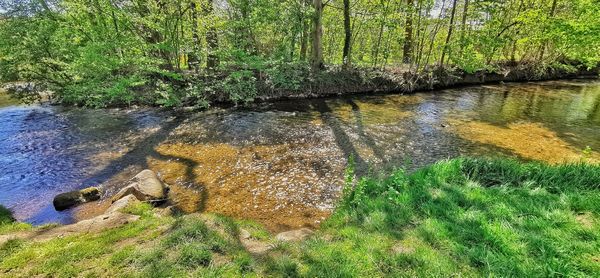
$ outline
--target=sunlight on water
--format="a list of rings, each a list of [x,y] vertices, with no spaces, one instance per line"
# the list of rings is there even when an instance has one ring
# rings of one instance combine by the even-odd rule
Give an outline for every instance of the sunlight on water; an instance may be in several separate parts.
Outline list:
[[[456,131],[462,138],[484,144],[488,144],[503,148],[523,158],[544,161],[552,163],[559,163],[578,162],[584,160],[597,163],[600,159],[600,153],[593,151],[584,157],[583,149],[578,149],[572,146],[567,142],[561,139],[556,133],[549,129],[538,123],[511,123],[506,126],[496,126],[491,124],[473,121],[467,122],[451,121]]]
[[[56,212],[50,203],[57,193],[88,186],[102,186],[106,198],[128,183],[128,179],[144,168],[155,170],[172,188],[173,203],[185,211],[209,211],[260,221],[272,230],[281,230],[302,226],[316,226],[331,212],[343,186],[343,177],[348,157],[354,156],[358,175],[388,171],[396,167],[405,167],[411,170],[442,159],[464,155],[506,156],[526,160],[541,160],[549,162],[579,161],[588,146],[590,161],[598,161],[600,148],[600,82],[572,80],[545,82],[478,86],[408,95],[362,96],[327,99],[297,100],[258,104],[245,108],[218,109],[192,113],[174,113],[155,110],[91,110],[44,106],[6,106],[0,110],[0,203],[14,210],[17,218],[34,223],[67,222],[97,214],[109,204],[105,202],[87,204],[74,211]]]

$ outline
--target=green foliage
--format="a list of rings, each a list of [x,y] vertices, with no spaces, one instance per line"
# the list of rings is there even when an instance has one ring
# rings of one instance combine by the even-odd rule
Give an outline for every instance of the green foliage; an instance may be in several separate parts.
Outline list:
[[[221,84],[221,88],[228,96],[229,100],[236,104],[241,103],[247,103],[253,101],[257,94],[256,79],[253,71],[249,70],[239,70],[231,73],[225,78]]]
[[[178,95],[178,93],[174,87],[171,84],[163,82],[162,80],[157,80],[155,87],[155,93],[157,96],[155,103],[159,105],[167,107],[171,107],[179,105],[182,99]]]
[[[2,235],[14,232],[23,231],[31,229],[31,225],[26,223],[22,223],[16,222],[10,210],[0,205],[0,235]]]
[[[147,218],[153,215],[152,206],[152,205],[146,202],[140,202],[128,206],[123,209],[122,208],[122,212],[130,214],[137,215],[142,217]]]
[[[276,3],[266,0],[233,0],[222,6],[213,1],[146,1],[136,2],[99,0],[92,4],[81,0],[59,0],[45,6],[46,1],[8,1],[0,11],[0,81],[30,81],[54,92],[54,100],[65,104],[95,107],[120,106],[135,104],[171,106],[194,105],[205,107],[212,101],[229,101],[240,104],[252,101],[259,93],[297,91],[312,88],[312,81],[320,82],[319,72],[309,72],[310,37],[316,13],[310,2],[283,0]],[[579,64],[589,68],[597,67],[600,60],[600,7],[596,0],[559,1],[547,0],[524,2],[519,0],[499,1],[461,1],[447,1],[442,5],[435,1],[377,1],[353,0],[350,7],[351,33],[350,66],[362,69],[393,69],[390,73],[402,79],[402,72],[407,70],[426,72],[440,63],[445,54],[444,65],[459,68],[469,73],[491,69],[500,64],[534,64],[540,77],[549,69],[557,69],[566,64]],[[322,17],[323,30],[322,45],[324,60],[329,68],[341,65],[345,34],[341,3],[324,6]],[[321,78],[336,79],[337,75],[330,72]],[[454,22],[450,25],[450,14],[455,14]],[[412,52],[404,54],[405,44]],[[405,54],[411,61],[406,65],[404,61]],[[32,94],[18,94],[24,98]],[[332,84],[338,81],[324,80]]]
[[[265,72],[267,76],[266,84],[272,89],[276,90],[280,89],[285,90],[298,90],[302,89],[302,85],[306,80],[309,75],[309,68],[308,64],[300,63],[297,64],[293,63],[287,63],[275,63],[267,68]]]
[[[275,276],[282,277],[287,277],[291,278],[296,277],[301,277],[298,269],[298,265],[296,261],[287,256],[280,256],[282,257],[277,257],[272,260],[269,260],[266,265],[266,271],[271,274]]]

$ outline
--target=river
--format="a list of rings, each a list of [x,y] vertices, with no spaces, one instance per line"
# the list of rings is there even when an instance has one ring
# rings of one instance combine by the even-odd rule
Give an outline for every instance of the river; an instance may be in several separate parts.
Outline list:
[[[586,160],[600,161],[600,80],[565,80],[558,81],[486,85],[404,95],[374,95],[262,103],[243,108],[212,109],[204,112],[174,113],[156,109],[113,109],[99,110],[42,105],[20,106],[0,96],[0,204],[13,210],[17,219],[35,224],[54,222],[67,223],[96,214],[108,205],[107,201],[92,203],[73,210],[58,212],[52,208],[52,198],[58,193],[90,186],[102,186],[106,198],[126,184],[128,179],[141,169],[148,168],[156,171],[171,187],[173,202],[185,212],[207,211],[258,221],[274,231],[303,226],[317,226],[332,210],[343,186],[348,157],[353,157],[359,174],[379,175],[399,166],[411,170],[442,159],[466,155],[506,156],[524,160],[539,160],[553,163]]]

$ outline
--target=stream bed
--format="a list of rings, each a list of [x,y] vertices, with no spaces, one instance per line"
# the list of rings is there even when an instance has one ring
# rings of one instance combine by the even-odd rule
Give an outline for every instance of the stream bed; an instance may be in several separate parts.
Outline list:
[[[556,81],[477,86],[404,95],[370,95],[261,103],[243,108],[213,109],[202,112],[175,113],[154,109],[115,109],[99,110],[40,105],[17,105],[0,99],[0,204],[13,210],[17,219],[35,224],[56,222],[68,223],[97,214],[109,204],[106,200],[85,205],[73,210],[58,212],[52,207],[52,199],[58,193],[91,186],[102,186],[106,198],[127,184],[128,179],[144,168],[153,169],[170,186],[174,205],[187,212],[206,211],[255,220],[276,231],[304,226],[317,227],[331,212],[344,184],[344,175],[349,156],[353,158],[359,175],[378,175],[399,167],[412,170],[442,159],[468,155],[507,156],[527,161],[538,160],[554,163],[583,160],[600,161],[600,80],[564,80]]]

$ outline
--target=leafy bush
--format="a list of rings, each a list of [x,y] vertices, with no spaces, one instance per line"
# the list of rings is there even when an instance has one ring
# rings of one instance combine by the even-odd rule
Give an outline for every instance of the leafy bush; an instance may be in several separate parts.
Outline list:
[[[256,79],[252,70],[239,70],[230,73],[222,82],[220,85],[223,92],[225,92],[228,96],[230,101],[236,104],[243,103],[247,103],[253,101],[257,94]]]
[[[309,65],[304,63],[293,63],[279,62],[274,64],[266,69],[265,68],[265,72],[267,76],[266,84],[272,89],[295,90],[300,90],[302,85],[306,80],[309,75]]]

